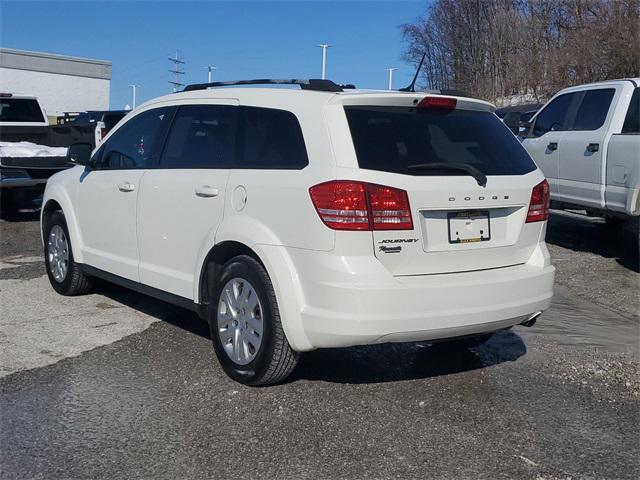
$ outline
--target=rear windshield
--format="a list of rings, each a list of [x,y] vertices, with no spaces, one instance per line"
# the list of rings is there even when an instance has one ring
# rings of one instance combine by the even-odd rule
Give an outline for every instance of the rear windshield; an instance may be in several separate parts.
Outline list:
[[[521,175],[535,170],[536,166],[514,135],[502,123],[496,116],[489,112],[457,110],[418,109],[410,107],[352,106],[346,106],[345,109],[360,168],[413,175],[465,175],[465,172],[446,168],[438,169],[408,168],[412,165],[435,163],[461,163],[473,166],[486,175]]]
[[[43,115],[37,100],[33,99],[5,98],[0,98],[0,121],[5,122],[45,122]]]

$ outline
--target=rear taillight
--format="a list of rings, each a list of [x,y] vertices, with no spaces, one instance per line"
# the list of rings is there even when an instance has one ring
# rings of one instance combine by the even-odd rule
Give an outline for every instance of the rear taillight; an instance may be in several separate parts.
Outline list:
[[[457,102],[457,98],[445,97],[441,97],[427,96],[420,101],[417,106],[418,108],[431,109],[440,109],[451,110],[456,108]]]
[[[337,180],[323,183],[310,188],[310,195],[313,203],[322,221],[332,229],[341,230],[412,230],[413,226],[408,198],[406,191],[390,187],[362,182]]]
[[[548,220],[549,214],[550,192],[548,181],[544,180],[534,187],[532,191],[529,207],[526,219],[526,223],[529,223]]]
[[[105,138],[107,135],[109,131],[109,129],[105,128],[101,128],[100,131],[100,138],[101,140]]]

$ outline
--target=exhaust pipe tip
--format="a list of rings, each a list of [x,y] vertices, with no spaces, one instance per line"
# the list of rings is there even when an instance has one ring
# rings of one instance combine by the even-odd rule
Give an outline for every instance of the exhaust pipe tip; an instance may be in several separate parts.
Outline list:
[[[529,318],[525,321],[520,324],[526,327],[530,327],[534,326],[537,320],[537,319],[542,313],[543,312],[539,311],[529,316]]]

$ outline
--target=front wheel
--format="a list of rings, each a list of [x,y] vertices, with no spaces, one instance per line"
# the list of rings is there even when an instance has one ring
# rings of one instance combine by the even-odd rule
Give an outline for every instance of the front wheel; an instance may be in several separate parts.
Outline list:
[[[283,330],[274,290],[265,268],[251,256],[241,255],[231,259],[223,266],[212,293],[212,302],[209,311],[209,322],[212,342],[218,359],[226,374],[238,382],[253,386],[274,384],[283,381],[293,370],[298,362],[299,354],[291,349]]]
[[[92,279],[82,272],[79,265],[74,260],[73,253],[65,217],[61,211],[56,211],[46,218],[44,224],[44,251],[47,274],[52,286],[59,294],[67,296],[81,295],[90,292],[93,283]]]

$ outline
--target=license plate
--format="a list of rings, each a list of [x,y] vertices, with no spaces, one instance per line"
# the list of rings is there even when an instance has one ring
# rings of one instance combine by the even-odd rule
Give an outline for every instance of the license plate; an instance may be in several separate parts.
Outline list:
[[[491,235],[490,230],[490,218],[489,211],[459,211],[448,213],[449,243],[470,243],[490,240]]]

